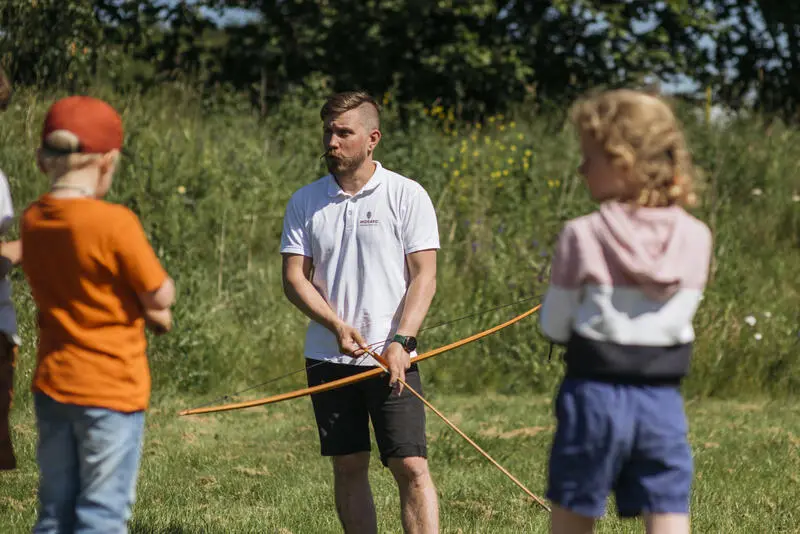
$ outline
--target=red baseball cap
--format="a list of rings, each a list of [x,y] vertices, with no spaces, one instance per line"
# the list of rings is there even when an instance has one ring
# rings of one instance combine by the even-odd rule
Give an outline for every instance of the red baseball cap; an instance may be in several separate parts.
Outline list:
[[[99,154],[121,149],[123,142],[123,127],[121,118],[114,108],[104,101],[89,96],[71,96],[56,101],[49,110],[45,119],[42,134],[42,146],[58,152],[71,153]],[[56,131],[66,135],[53,135]],[[70,142],[64,143],[66,137]]]

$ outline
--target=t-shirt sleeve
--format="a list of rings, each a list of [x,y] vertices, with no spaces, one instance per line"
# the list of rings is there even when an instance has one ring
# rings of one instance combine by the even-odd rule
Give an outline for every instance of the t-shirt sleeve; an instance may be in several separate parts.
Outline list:
[[[4,235],[12,224],[14,217],[14,212],[12,199],[8,182],[5,175],[0,171],[0,235]]]
[[[302,201],[296,193],[290,200],[287,206],[284,217],[280,249],[280,253],[297,254],[309,257],[313,257],[311,243],[308,230],[308,224],[302,208]]]
[[[574,319],[580,300],[580,253],[575,229],[568,223],[560,234],[551,266],[551,278],[542,307],[540,318],[540,322],[544,335],[556,343],[566,343],[571,336]]]
[[[146,236],[138,217],[127,209],[120,216],[120,222],[113,237],[114,241],[114,248],[120,268],[120,273],[137,293],[151,292],[159,289],[166,280],[167,276]]]
[[[431,199],[425,190],[420,186],[412,195],[402,215],[402,236],[405,253],[410,254],[421,250],[434,249],[440,249],[440,244],[437,217]]]

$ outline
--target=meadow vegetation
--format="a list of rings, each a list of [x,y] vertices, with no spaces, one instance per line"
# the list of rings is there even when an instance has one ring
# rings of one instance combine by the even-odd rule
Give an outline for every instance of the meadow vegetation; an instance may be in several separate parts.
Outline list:
[[[174,418],[177,410],[249,388],[239,399],[263,396],[303,385],[302,371],[270,385],[263,382],[303,368],[302,345],[306,320],[282,295],[278,249],[284,208],[293,190],[323,175],[318,94],[296,94],[267,118],[259,119],[240,105],[199,100],[179,86],[167,86],[146,96],[97,90],[124,114],[127,150],[109,199],[137,211],[154,246],[179,288],[173,333],[150,341],[153,405],[135,523],[139,532],[254,531],[335,532],[327,463],[318,457],[308,400],[259,412],[193,420]],[[692,110],[679,106],[703,185],[695,215],[712,226],[715,241],[712,277],[695,323],[698,337],[691,372],[683,390],[698,405],[695,447],[702,452],[696,504],[703,518],[699,532],[756,532],[766,519],[779,516],[770,532],[791,532],[800,521],[789,502],[798,491],[797,480],[782,479],[799,470],[796,392],[800,390],[800,189],[799,130],[756,117],[715,125],[696,118]],[[594,208],[576,171],[579,160],[576,137],[561,114],[522,109],[477,123],[464,122],[442,107],[412,107],[404,122],[387,94],[379,162],[423,183],[437,208],[442,245],[437,292],[426,325],[432,325],[544,293],[554,240],[564,221]],[[483,435],[483,444],[536,491],[543,489],[546,448],[552,423],[547,401],[563,372],[557,349],[551,360],[535,316],[488,338],[424,363],[425,391],[459,416],[478,438],[493,424],[498,436]],[[478,461],[442,424],[432,423],[432,460],[443,486],[444,526],[448,532],[539,532],[540,514]],[[12,276],[22,339],[13,424],[23,467],[0,487],[0,512],[21,528],[31,522],[35,479],[33,419],[29,388],[35,355],[35,309],[19,269]],[[22,91],[0,122],[0,166],[8,177],[18,212],[48,188],[33,159],[44,112],[57,95]],[[506,320],[538,303],[537,299],[430,330],[420,335],[421,351],[432,349]],[[387,531],[397,524],[388,475],[383,472],[376,483],[388,500],[377,505]],[[300,528],[289,514],[296,509],[326,508],[315,527]],[[237,501],[230,514],[217,509],[232,496]],[[503,433],[533,427],[542,429],[502,438]],[[748,425],[757,424],[762,434],[749,434]],[[739,489],[728,495],[726,477]],[[720,511],[731,510],[751,515],[734,516]],[[494,399],[478,406],[484,394]],[[610,526],[604,532],[628,532]]]

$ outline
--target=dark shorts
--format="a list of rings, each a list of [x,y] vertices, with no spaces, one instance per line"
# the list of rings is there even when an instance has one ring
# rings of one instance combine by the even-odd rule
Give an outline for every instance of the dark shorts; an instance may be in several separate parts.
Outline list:
[[[687,423],[679,388],[672,386],[621,385],[581,379],[565,379],[560,388],[555,405],[557,424],[549,465],[548,499],[561,507],[583,516],[597,518],[604,514],[608,495],[614,490],[619,516],[624,517],[663,513],[688,514],[693,470],[693,462],[687,438]]]
[[[374,378],[311,396],[320,439],[322,456],[336,456],[371,451],[369,422],[371,418],[382,463],[386,466],[389,458],[427,457],[425,428],[426,422],[424,404],[405,388],[399,398],[389,386],[389,376],[385,374]],[[370,369],[369,367],[327,363],[306,359],[306,366],[309,387],[361,373]],[[418,392],[423,394],[419,372],[415,363],[406,372],[406,382]]]

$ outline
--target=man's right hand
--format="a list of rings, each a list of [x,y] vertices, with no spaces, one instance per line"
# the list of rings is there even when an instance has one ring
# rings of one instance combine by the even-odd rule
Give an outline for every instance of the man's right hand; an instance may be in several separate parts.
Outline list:
[[[366,342],[358,331],[354,328],[346,324],[342,324],[336,327],[336,334],[340,352],[343,354],[349,355],[354,358],[359,358],[366,352],[362,350],[367,348]]]

